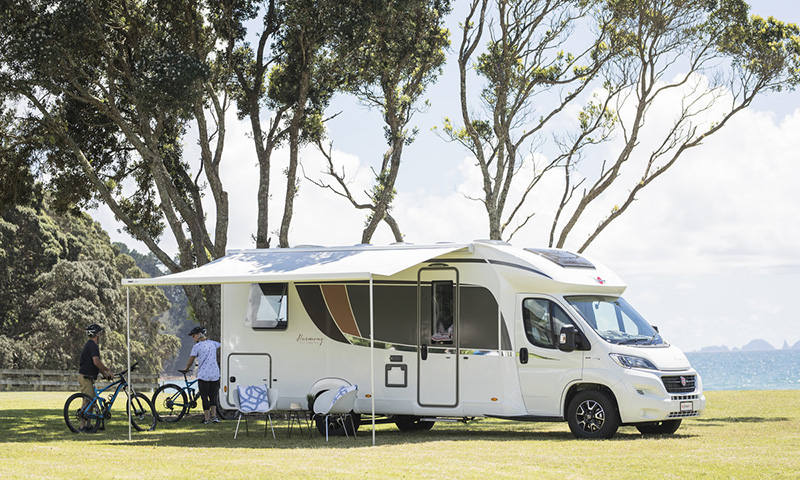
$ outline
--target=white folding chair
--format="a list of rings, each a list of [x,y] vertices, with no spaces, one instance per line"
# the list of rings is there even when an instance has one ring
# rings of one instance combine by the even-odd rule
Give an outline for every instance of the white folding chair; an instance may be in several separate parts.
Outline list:
[[[237,386],[238,410],[238,420],[234,438],[237,438],[240,424],[242,417],[245,417],[247,434],[249,434],[247,415],[255,414],[266,415],[265,432],[265,437],[267,425],[272,429],[273,438],[275,438],[274,428],[272,422],[270,412],[276,407],[278,396],[278,389],[270,388],[266,385],[251,385],[249,386]]]
[[[349,437],[346,420],[350,420],[352,430],[355,438],[356,432],[353,417],[350,413],[353,409],[357,395],[357,385],[342,387],[337,390],[329,390],[320,395],[314,402],[314,415],[324,417],[326,438],[327,442],[329,437],[329,427],[331,420],[341,424],[346,436]]]

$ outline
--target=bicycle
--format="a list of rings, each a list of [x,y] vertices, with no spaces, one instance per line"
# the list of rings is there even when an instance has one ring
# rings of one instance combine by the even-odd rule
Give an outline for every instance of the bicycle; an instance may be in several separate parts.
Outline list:
[[[90,433],[96,432],[104,421],[111,418],[111,409],[120,392],[124,390],[130,401],[126,403],[126,412],[132,408],[130,415],[132,425],[137,431],[154,430],[156,426],[156,414],[152,404],[146,395],[136,392],[125,378],[126,370],[113,375],[120,378],[101,389],[94,387],[94,397],[81,393],[76,393],[70,396],[65,403],[63,415],[68,428],[75,433],[81,432],[81,420],[85,421],[83,431]],[[113,393],[108,399],[102,395],[113,389]],[[137,368],[138,363],[131,365],[131,372]]]
[[[184,375],[184,382],[185,386],[182,387],[173,383],[165,384],[157,388],[153,395],[152,400],[155,410],[157,420],[165,422],[177,422],[187,414],[190,409],[196,408],[201,399],[198,389],[194,388],[198,381],[197,379],[189,381],[187,377],[189,370],[177,370]],[[229,420],[233,418],[234,412],[223,409],[217,405],[217,416],[225,420]]]

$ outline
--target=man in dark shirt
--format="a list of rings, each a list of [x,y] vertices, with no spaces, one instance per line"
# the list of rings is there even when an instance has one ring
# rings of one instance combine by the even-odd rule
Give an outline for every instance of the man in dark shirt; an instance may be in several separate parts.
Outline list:
[[[104,365],[100,358],[99,342],[104,329],[100,325],[92,324],[87,327],[86,331],[89,338],[84,347],[80,359],[79,376],[78,380],[81,387],[81,392],[92,398],[94,397],[94,384],[97,378],[98,374],[102,372],[104,377],[108,379],[112,379],[113,375],[112,371]],[[81,418],[81,431],[85,431],[85,420]],[[84,406],[88,402],[84,401]]]

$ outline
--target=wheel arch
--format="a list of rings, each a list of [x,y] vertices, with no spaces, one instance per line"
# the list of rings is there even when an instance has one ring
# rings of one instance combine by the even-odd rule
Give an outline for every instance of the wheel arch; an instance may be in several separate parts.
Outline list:
[[[562,406],[562,418],[566,420],[568,415],[567,410],[571,401],[579,392],[587,390],[596,390],[601,391],[607,395],[613,403],[614,408],[619,415],[619,405],[616,396],[612,390],[612,389],[605,385],[596,383],[588,383],[584,382],[575,384],[569,387],[565,396]]]
[[[310,397],[309,408],[313,410],[313,403],[320,394],[326,391],[340,388],[344,386],[350,386],[353,384],[342,377],[326,377],[318,380],[309,388],[308,395]],[[354,411],[358,412],[357,403]]]

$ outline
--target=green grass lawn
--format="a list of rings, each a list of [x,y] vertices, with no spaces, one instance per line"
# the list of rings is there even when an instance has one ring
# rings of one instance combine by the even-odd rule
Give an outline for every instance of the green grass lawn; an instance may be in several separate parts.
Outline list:
[[[131,479],[186,478],[484,478],[555,478],[559,479],[646,478],[690,479],[701,478],[800,478],[800,391],[741,391],[707,392],[707,409],[704,417],[685,420],[675,435],[643,437],[634,427],[622,427],[614,439],[603,441],[574,440],[565,423],[523,423],[480,418],[467,424],[437,423],[430,432],[401,433],[394,425],[378,425],[375,447],[368,424],[361,426],[358,439],[332,438],[327,444],[323,436],[287,438],[286,421],[275,421],[277,439],[263,437],[264,421],[251,419],[249,437],[241,431],[234,441],[235,420],[209,425],[199,425],[200,416],[193,415],[175,424],[159,424],[155,432],[134,432],[129,442],[124,406],[118,404],[104,431],[93,434],[72,434],[66,427],[61,412],[68,393],[0,392],[0,478]]]

